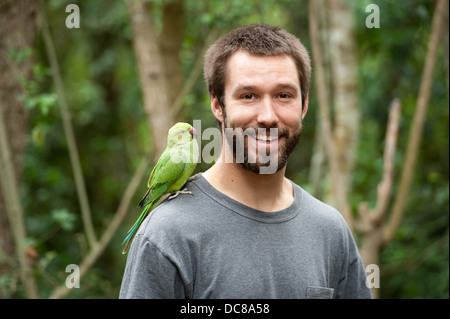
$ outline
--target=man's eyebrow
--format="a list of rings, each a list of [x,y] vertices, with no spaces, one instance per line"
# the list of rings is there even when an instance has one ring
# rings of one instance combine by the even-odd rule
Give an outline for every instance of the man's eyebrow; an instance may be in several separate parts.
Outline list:
[[[291,83],[281,83],[276,86],[277,89],[291,89],[296,91],[300,88],[296,85]]]
[[[278,89],[289,89],[297,91],[299,88],[298,86],[292,83],[278,83],[275,88]],[[250,85],[246,85],[240,84],[242,85],[238,85],[233,91],[235,92],[242,91],[250,91],[255,90],[258,88],[256,86]]]

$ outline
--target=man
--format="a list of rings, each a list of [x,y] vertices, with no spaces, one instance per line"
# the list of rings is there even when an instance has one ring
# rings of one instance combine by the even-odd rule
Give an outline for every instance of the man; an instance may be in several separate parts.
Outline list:
[[[260,24],[238,28],[223,36],[210,47],[205,56],[204,73],[211,99],[211,109],[224,135],[221,155],[212,167],[185,185],[193,195],[181,195],[158,206],[143,223],[131,246],[120,293],[120,298],[371,298],[370,289],[365,286],[366,274],[354,240],[342,216],[334,209],[316,199],[284,176],[288,158],[299,140],[302,130],[302,121],[307,112],[309,85],[311,68],[308,53],[299,40],[281,28]]]

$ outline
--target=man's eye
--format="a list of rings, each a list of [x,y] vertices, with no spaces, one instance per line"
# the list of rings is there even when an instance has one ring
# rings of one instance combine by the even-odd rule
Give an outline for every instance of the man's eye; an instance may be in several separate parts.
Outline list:
[[[255,98],[256,97],[252,94],[245,94],[241,96],[241,99],[247,100],[251,100]]]
[[[281,93],[280,95],[279,93],[279,97],[282,99],[287,99],[291,97],[290,94],[285,93]]]

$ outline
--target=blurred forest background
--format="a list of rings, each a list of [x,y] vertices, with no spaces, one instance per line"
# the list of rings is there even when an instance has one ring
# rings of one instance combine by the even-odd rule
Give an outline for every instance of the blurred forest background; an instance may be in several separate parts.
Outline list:
[[[0,287],[0,298],[117,298],[126,260],[121,245],[124,235],[140,213],[137,203],[146,190],[147,177],[166,142],[167,128],[177,121],[202,120],[202,129],[215,126],[202,73],[202,58],[206,47],[222,34],[240,25],[260,22],[282,26],[302,40],[313,58],[313,78],[303,136],[288,165],[287,176],[319,198],[339,208],[351,226],[366,264],[378,264],[380,271],[380,288],[374,291],[378,298],[449,298],[449,115],[448,2],[427,0],[396,1],[392,0],[296,0],[238,0],[68,1],[0,0]],[[79,288],[68,289],[65,284],[70,264],[78,265],[81,277]],[[69,28],[77,23],[71,3],[79,6],[79,28]],[[379,7],[379,28],[368,28],[377,24],[376,11],[371,4]],[[195,172],[205,171],[209,165],[200,162]]]

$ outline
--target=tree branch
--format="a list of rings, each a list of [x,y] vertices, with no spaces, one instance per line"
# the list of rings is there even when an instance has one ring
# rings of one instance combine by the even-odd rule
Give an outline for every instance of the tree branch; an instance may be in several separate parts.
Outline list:
[[[8,219],[13,232],[15,244],[15,249],[18,256],[20,268],[20,275],[25,287],[26,292],[29,298],[39,298],[34,277],[26,256],[26,231],[23,214],[23,209],[20,200],[18,186],[16,182],[15,170],[12,160],[4,119],[2,101],[0,101],[0,181],[0,185],[3,193]]]
[[[437,56],[437,52],[440,41],[440,36],[443,26],[448,2],[445,0],[438,0],[436,5],[432,23],[432,27],[428,47],[425,64],[423,70],[418,98],[417,100],[416,109],[411,127],[408,141],[407,152],[403,168],[398,192],[395,200],[390,218],[384,230],[383,237],[385,243],[391,241],[394,237],[397,229],[401,222],[406,201],[414,171],[415,164],[418,154],[427,108],[433,80],[434,68]]]
[[[75,180],[75,184],[79,201],[83,223],[89,243],[92,247],[96,245],[97,241],[92,221],[88,198],[83,175],[78,151],[75,138],[74,130],[72,125],[70,111],[65,97],[62,78],[60,73],[59,66],[52,38],[46,20],[43,1],[42,3],[41,1],[38,12],[38,21],[42,28],[42,33],[45,45],[45,48],[52,72],[53,79],[59,102],[62,121],[69,152],[72,167]]]
[[[392,101],[389,114],[388,126],[386,132],[384,155],[384,170],[382,179],[377,188],[377,200],[373,218],[374,220],[379,221],[383,218],[387,210],[388,206],[393,182],[395,153],[397,145],[399,127],[401,104],[400,100],[396,98]]]
[[[370,210],[366,201],[359,204],[358,211],[358,218],[355,222],[356,229],[362,234],[366,234],[375,228],[381,226],[385,215],[387,211],[390,198],[394,174],[394,163],[398,134],[400,118],[400,113],[401,105],[400,100],[396,98],[391,103],[385,140],[384,157],[383,176],[377,188],[377,197],[375,209]]]

